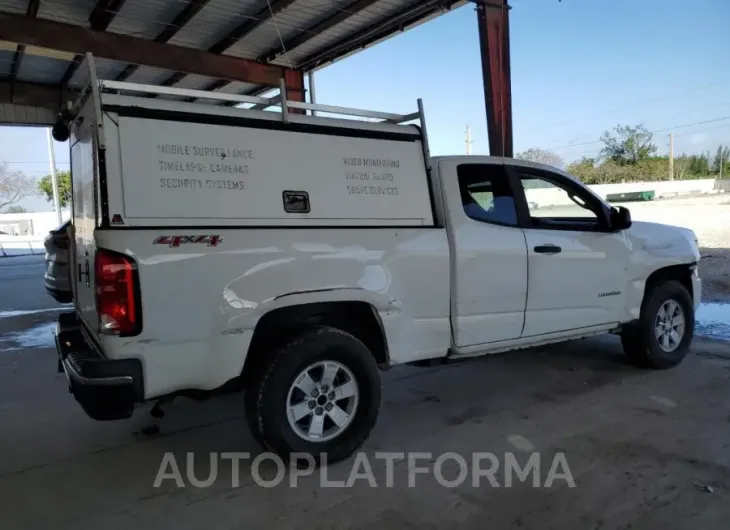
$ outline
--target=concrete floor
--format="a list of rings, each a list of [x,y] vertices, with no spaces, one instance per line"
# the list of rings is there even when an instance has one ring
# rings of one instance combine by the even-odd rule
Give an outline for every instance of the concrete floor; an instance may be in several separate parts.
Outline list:
[[[42,308],[51,308],[58,305],[55,301],[46,294],[43,278],[46,265],[42,255],[0,258],[0,317],[3,311],[16,310],[28,310]]]
[[[194,451],[199,479],[210,469],[203,465],[211,452],[237,451],[260,452],[245,426],[241,396],[232,395],[200,403],[181,400],[171,406],[156,438],[139,434],[149,420],[143,409],[129,421],[101,423],[88,419],[67,392],[63,374],[57,374],[49,327],[59,306],[46,296],[27,309],[48,310],[0,319],[0,529],[143,529],[360,528],[494,528],[577,529],[648,528],[725,529],[730,515],[730,345],[697,339],[693,354],[678,368],[666,371],[641,371],[625,364],[614,336],[498,355],[429,369],[400,367],[384,374],[384,401],[379,422],[364,449],[381,487],[373,488],[361,479],[351,488],[321,488],[319,474],[301,479],[297,488],[290,488],[288,481],[269,489],[255,485],[248,464],[241,466],[240,487],[233,489],[230,464],[219,468],[218,479],[208,488],[177,487],[171,479],[153,487],[165,452],[173,452],[185,475],[185,454]],[[533,488],[531,483],[515,482],[511,488],[473,487],[470,479],[453,490],[437,484],[433,475],[418,475],[415,489],[408,487],[408,462],[396,462],[393,488],[385,487],[384,462],[372,457],[375,451],[457,453],[470,460],[473,452],[516,453],[521,459],[533,451],[540,452],[542,465],[548,467],[556,453],[563,452],[577,487],[571,488],[560,479],[550,488]],[[353,465],[350,460],[327,470],[330,480],[347,478]],[[14,286],[20,290],[33,274],[14,270]],[[31,347],[24,346],[29,328],[37,338]],[[276,470],[264,465],[261,474],[270,479]],[[457,470],[453,464],[443,473],[453,479]]]

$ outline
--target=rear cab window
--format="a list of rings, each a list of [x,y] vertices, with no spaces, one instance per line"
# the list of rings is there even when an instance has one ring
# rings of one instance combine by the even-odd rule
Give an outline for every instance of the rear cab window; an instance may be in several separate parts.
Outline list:
[[[467,217],[480,222],[509,226],[518,226],[516,204],[506,171],[503,166],[491,164],[463,164],[457,167],[457,174],[463,209]]]

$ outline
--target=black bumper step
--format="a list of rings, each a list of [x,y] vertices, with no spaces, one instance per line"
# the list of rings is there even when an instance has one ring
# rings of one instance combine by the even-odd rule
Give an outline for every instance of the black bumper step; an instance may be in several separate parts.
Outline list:
[[[109,420],[124,419],[131,416],[136,403],[142,402],[144,395],[142,363],[137,359],[126,359],[114,360],[106,359],[96,347],[86,338],[74,313],[64,313],[58,316],[56,343],[60,364],[68,379],[70,391],[88,415],[97,420]]]

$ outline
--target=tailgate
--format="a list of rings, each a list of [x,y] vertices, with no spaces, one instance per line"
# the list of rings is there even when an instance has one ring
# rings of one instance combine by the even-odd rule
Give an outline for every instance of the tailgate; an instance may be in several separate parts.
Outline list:
[[[97,87],[93,79],[89,79],[89,88],[75,106],[75,117],[70,129],[72,188],[73,245],[70,251],[70,275],[72,283],[77,314],[91,332],[98,333],[99,321],[96,308],[94,284],[94,263],[96,250],[95,231],[99,223],[101,202],[100,197],[99,152],[101,131],[98,125],[100,121],[100,105]]]

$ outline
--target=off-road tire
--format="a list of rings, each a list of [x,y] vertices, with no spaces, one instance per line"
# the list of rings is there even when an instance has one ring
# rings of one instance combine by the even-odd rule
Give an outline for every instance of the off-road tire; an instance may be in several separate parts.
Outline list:
[[[263,362],[258,375],[254,377],[246,394],[246,413],[253,436],[268,450],[275,452],[286,461],[292,453],[305,453],[313,456],[317,465],[321,464],[321,455],[326,454],[327,463],[333,463],[347,458],[366,441],[376,422],[381,402],[381,385],[379,369],[372,353],[361,341],[352,335],[336,328],[321,326],[306,330],[286,341]],[[355,377],[359,391],[358,404],[351,422],[340,435],[330,440],[313,442],[300,437],[292,428],[287,417],[287,402],[289,390],[295,379],[306,367],[321,361],[335,361],[348,368]]]
[[[694,333],[695,320],[694,307],[691,295],[683,285],[676,281],[666,281],[652,287],[645,297],[642,307],[639,321],[626,327],[621,334],[621,341],[625,353],[632,363],[642,368],[663,369],[674,367],[682,361],[688,352]],[[662,349],[656,336],[655,325],[658,313],[663,304],[670,300],[676,301],[682,309],[685,319],[684,333],[678,347],[673,352],[667,352]]]

